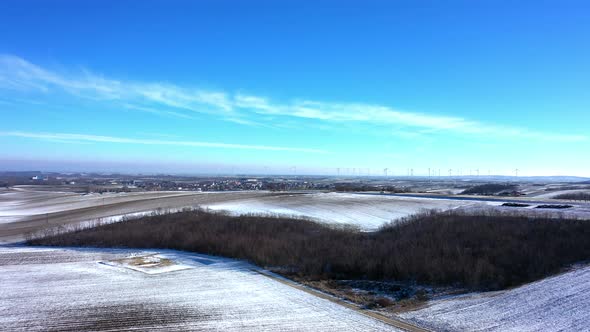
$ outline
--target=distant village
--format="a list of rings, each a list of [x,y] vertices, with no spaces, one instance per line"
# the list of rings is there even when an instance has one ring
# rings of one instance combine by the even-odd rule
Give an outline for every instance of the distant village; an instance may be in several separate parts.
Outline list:
[[[251,177],[204,176],[200,177],[163,175],[159,176],[130,176],[124,175],[78,174],[45,173],[35,172],[5,172],[0,175],[0,187],[19,185],[53,185],[70,186],[80,192],[122,192],[145,191],[195,191],[199,192],[216,191],[268,190],[273,191],[306,190],[329,190],[334,189],[334,183],[323,178],[316,179],[289,177]]]
[[[546,187],[543,183],[529,182],[523,187],[523,182],[517,182],[510,178],[504,177],[487,178],[478,176],[464,177],[423,177],[416,176],[394,177],[376,176],[352,177],[348,176],[272,175],[263,176],[255,175],[170,175],[164,174],[146,175],[81,173],[33,172],[0,172],[0,188],[31,185],[53,187],[67,187],[68,192],[91,193],[161,191],[184,191],[201,192],[224,191],[253,191],[257,190],[274,191],[319,190],[323,191],[401,193],[458,194],[498,196],[510,196],[514,197],[526,195],[523,189],[550,191],[567,188],[557,182],[555,186],[550,185]],[[590,182],[578,182],[587,187]]]

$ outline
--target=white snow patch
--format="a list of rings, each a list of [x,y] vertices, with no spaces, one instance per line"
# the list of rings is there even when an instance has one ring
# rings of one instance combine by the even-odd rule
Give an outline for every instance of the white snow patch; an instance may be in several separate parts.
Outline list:
[[[432,301],[429,307],[400,315],[402,318],[438,331],[586,331],[590,331],[590,265],[570,272],[519,287],[511,290],[489,294],[481,293],[450,299]]]
[[[390,326],[350,309],[283,284],[253,271],[256,267],[240,261],[175,251],[141,251],[106,249],[0,248],[0,325],[5,331],[94,330],[229,331],[397,331]],[[147,274],[96,263],[100,261],[111,261],[132,255],[160,255],[192,268],[169,273]]]
[[[213,210],[223,210],[235,215],[252,213],[257,214],[277,214],[285,216],[300,216],[326,222],[355,225],[364,230],[374,230],[386,223],[425,210],[433,209],[446,210],[475,204],[474,202],[464,201],[379,195],[352,194],[342,193],[316,193],[312,194],[306,194],[275,196],[269,196],[249,199],[237,200],[225,203],[214,203],[203,206]]]

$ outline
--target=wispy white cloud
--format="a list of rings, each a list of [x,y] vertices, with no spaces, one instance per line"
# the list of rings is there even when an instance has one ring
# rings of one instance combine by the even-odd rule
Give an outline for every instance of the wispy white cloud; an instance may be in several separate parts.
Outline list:
[[[329,152],[320,149],[259,145],[251,145],[213,142],[175,140],[147,139],[130,138],[109,136],[63,133],[32,132],[14,131],[0,131],[0,136],[25,138],[57,142],[70,142],[68,143],[83,142],[108,143],[119,144],[154,145],[182,146],[189,147],[221,148],[228,149],[254,150],[283,151],[311,153],[317,153],[324,154]]]
[[[5,89],[36,90],[43,92],[47,92],[53,89],[59,89],[77,96],[103,100],[120,101],[130,104],[137,104],[136,107],[145,107],[146,103],[153,107],[166,107],[201,113],[211,113],[225,115],[232,115],[232,104],[225,93],[214,91],[207,91],[200,89],[189,89],[166,83],[125,82],[102,77],[85,70],[74,75],[62,74],[47,70],[18,57],[10,55],[0,55],[0,87]]]
[[[251,126],[280,126],[293,120],[303,120],[312,121],[323,126],[333,124],[366,124],[375,126],[395,128],[406,132],[415,131],[421,134],[440,132],[501,138],[565,141],[588,141],[588,136],[539,132],[528,129],[484,123],[459,117],[427,114],[398,110],[388,106],[360,103],[323,102],[308,100],[296,100],[288,102],[274,102],[265,97],[240,93],[231,94],[221,91],[209,91],[201,89],[184,87],[168,83],[127,82],[103,77],[86,70],[74,74],[60,73],[43,68],[16,56],[8,55],[0,55],[0,89],[34,90],[45,93],[57,89],[76,96],[102,100],[117,103],[118,106],[159,115],[187,118],[192,118],[198,113],[208,114],[230,122]]]
[[[416,135],[432,134],[438,132],[446,132],[494,137],[514,138],[542,140],[569,141],[587,141],[588,137],[584,135],[574,135],[554,133],[546,133],[534,131],[528,129],[488,124],[457,117],[426,114],[396,110],[386,106],[355,103],[331,103],[311,101],[296,101],[289,104],[274,104],[264,98],[240,94],[235,97],[241,107],[248,107],[254,109],[256,113],[270,114],[276,116],[286,116],[310,119],[326,122],[347,123],[366,123],[381,126],[391,126],[413,128],[413,132],[406,129],[400,131],[406,134],[412,132]]]
[[[180,118],[187,119],[195,119],[195,117],[190,115],[178,112],[167,110],[163,110],[145,106],[141,106],[126,103],[121,106],[128,109],[140,111],[159,115],[163,116],[167,116]]]

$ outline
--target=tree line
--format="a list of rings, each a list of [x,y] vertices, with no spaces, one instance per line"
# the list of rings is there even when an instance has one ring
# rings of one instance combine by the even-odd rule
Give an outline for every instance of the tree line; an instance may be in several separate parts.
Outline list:
[[[514,286],[542,278],[559,271],[573,263],[590,259],[590,222],[585,220],[516,215],[504,212],[486,212],[475,215],[455,210],[446,212],[431,211],[408,217],[386,225],[374,232],[362,232],[352,227],[330,225],[303,219],[255,215],[232,216],[200,210],[193,210],[176,213],[148,216],[113,224],[109,224],[83,230],[51,232],[29,239],[28,243],[34,245],[119,247],[148,248],[170,248],[248,260],[260,266],[278,268],[285,273],[312,280],[331,279],[362,279],[411,281],[424,284],[460,286],[480,290],[496,290]]]

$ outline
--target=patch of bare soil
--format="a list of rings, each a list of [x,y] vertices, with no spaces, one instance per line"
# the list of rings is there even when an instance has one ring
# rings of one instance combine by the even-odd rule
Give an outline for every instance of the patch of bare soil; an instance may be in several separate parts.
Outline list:
[[[148,255],[144,256],[137,256],[115,260],[113,262],[123,265],[138,267],[143,269],[148,268],[157,268],[174,265],[174,262],[170,259],[158,257],[154,255]]]

